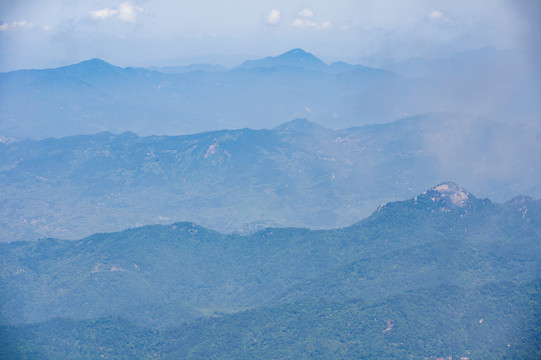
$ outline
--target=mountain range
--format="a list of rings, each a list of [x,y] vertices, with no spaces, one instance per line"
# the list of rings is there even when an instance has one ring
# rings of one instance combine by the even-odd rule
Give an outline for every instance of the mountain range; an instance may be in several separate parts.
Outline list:
[[[412,59],[378,68],[336,62],[328,64],[302,49],[244,62],[230,69],[216,64],[123,69],[97,58],[54,69],[14,71],[0,75],[0,359],[421,359],[541,359],[541,199],[541,130],[539,126],[541,86],[531,74],[538,64],[526,64],[521,52],[479,48],[444,59]]]
[[[268,228],[247,236],[221,234],[190,223],[148,226],[115,233],[98,234],[76,241],[50,239],[0,244],[2,259],[0,263],[2,356],[6,358],[41,357],[92,358],[96,353],[108,358],[129,358],[134,351],[138,358],[150,358],[157,355],[166,358],[325,358],[334,357],[353,358],[379,356],[416,359],[454,356],[486,359],[503,357],[529,358],[541,350],[539,339],[539,285],[541,222],[541,201],[520,196],[501,204],[478,198],[454,183],[441,183],[410,199],[383,205],[369,217],[348,227],[323,231],[294,228]]]
[[[0,135],[11,137],[39,139],[108,131],[114,133],[131,131],[141,135],[176,135],[221,129],[272,128],[289,119],[303,117],[332,129],[393,121],[400,118],[427,112],[454,111],[479,114],[494,119],[507,121],[512,118],[527,124],[538,126],[539,105],[536,100],[540,90],[533,80],[514,71],[502,73],[500,63],[512,66],[516,62],[505,62],[509,54],[495,51],[481,61],[466,54],[447,62],[461,65],[447,67],[446,76],[440,76],[442,72],[430,71],[420,77],[412,77],[411,66],[398,64],[388,70],[336,62],[329,65],[301,49],[295,49],[278,56],[246,61],[231,70],[206,64],[183,68],[120,68],[99,59],[93,59],[55,69],[14,71],[0,74]],[[481,67],[485,70],[480,76],[460,70],[471,65]]]
[[[43,237],[75,239],[97,232],[112,231],[148,224],[165,224],[177,221],[191,221],[216,230],[228,232],[252,232],[266,226],[296,226],[316,228],[347,226],[368,215],[382,203],[412,196],[435,183],[451,179],[459,182],[481,195],[501,202],[519,193],[539,198],[539,179],[541,175],[541,145],[534,131],[502,124],[475,116],[453,113],[435,113],[408,118],[390,123],[338,130],[332,130],[304,119],[296,119],[269,130],[224,130],[190,135],[140,137],[130,132],[119,134],[103,133],[37,141],[5,138],[0,142],[0,185],[4,191],[0,195],[0,241],[28,240]]]

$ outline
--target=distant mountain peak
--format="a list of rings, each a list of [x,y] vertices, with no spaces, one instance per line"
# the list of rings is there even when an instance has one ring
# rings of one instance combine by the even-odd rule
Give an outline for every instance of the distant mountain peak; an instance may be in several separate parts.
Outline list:
[[[289,121],[278,126],[273,129],[276,130],[281,130],[299,132],[311,132],[321,130],[326,130],[326,128],[314,122],[312,122],[304,118],[296,118],[296,119]]]
[[[327,65],[323,61],[312,54],[305,51],[299,48],[295,48],[275,57],[270,56],[259,60],[250,60],[243,62],[238,68],[250,69],[251,68],[267,68],[283,66],[284,67],[298,67],[313,70],[322,70],[327,68]]]
[[[80,62],[80,64],[85,63],[101,64],[105,64],[110,65],[109,63],[99,58],[93,58]]]
[[[290,50],[276,57],[279,57],[277,58],[284,57],[295,57],[301,59],[310,58],[319,59],[312,54],[303,50],[304,49],[299,48],[295,48],[295,49]]]
[[[295,48],[280,55],[274,58],[277,60],[286,61],[291,64],[297,64],[301,65],[301,63],[310,63],[311,66],[327,66],[323,61],[312,54],[303,50],[299,48]]]
[[[101,59],[97,58],[94,58],[87,60],[74,64],[65,66],[58,69],[71,71],[75,70],[92,71],[92,72],[97,71],[103,72],[104,71],[109,71],[115,69],[121,69],[121,68],[113,65]]]
[[[466,214],[474,206],[480,205],[484,206],[492,203],[489,199],[479,200],[472,194],[460,186],[453,182],[443,182],[429,189],[410,200],[382,204],[378,207],[377,212],[390,207],[405,205],[432,211],[431,212],[439,211],[444,212],[453,212],[458,210],[459,213]]]
[[[282,54],[282,55],[289,54],[304,54],[311,55],[311,54],[307,52],[300,48],[294,48]]]
[[[521,214],[524,219],[528,215],[533,214],[529,211],[534,210],[534,214],[536,208],[539,209],[541,204],[541,200],[536,200],[531,197],[523,195],[519,195],[506,202],[505,204]]]
[[[99,66],[114,66],[109,63],[101,59],[97,58],[91,58],[91,59],[80,62],[76,64],[73,65],[76,66],[90,66],[94,67]]]
[[[507,202],[509,203],[512,204],[522,205],[521,204],[529,203],[535,201],[532,197],[524,195],[520,195],[516,196]]]
[[[432,188],[423,194],[426,195],[432,196],[433,201],[441,201],[447,198],[453,205],[462,207],[469,200],[473,197],[472,194],[467,191],[463,188],[452,182],[444,182]]]
[[[434,191],[438,192],[445,195],[447,194],[460,193],[466,193],[468,192],[454,182],[443,182],[433,187],[431,190]]]

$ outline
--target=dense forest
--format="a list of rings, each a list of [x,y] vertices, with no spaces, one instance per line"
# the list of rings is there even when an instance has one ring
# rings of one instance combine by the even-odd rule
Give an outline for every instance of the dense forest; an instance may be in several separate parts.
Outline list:
[[[541,202],[525,197],[518,197],[503,204],[479,199],[454,183],[443,183],[409,200],[382,205],[372,216],[349,227],[318,231],[296,228],[268,228],[250,235],[223,234],[189,223],[150,226],[113,233],[96,234],[78,241],[46,239],[37,241],[2,244],[1,279],[0,286],[4,358],[95,358],[96,354],[108,358],[280,358],[406,358],[467,357],[473,359],[531,359],[541,355],[539,318],[540,304],[539,286],[541,218]]]

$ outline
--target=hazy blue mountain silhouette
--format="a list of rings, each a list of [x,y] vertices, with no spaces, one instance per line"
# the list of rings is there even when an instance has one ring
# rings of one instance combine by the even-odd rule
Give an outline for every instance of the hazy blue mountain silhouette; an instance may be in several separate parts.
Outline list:
[[[275,57],[270,56],[263,59],[255,60],[248,60],[235,68],[240,69],[262,68],[283,67],[297,67],[309,70],[324,71],[326,70],[327,66],[323,61],[311,54],[299,48],[294,49]]]
[[[154,71],[146,69],[120,68],[97,59],[55,69],[14,71],[0,74],[0,134],[4,136],[27,137],[38,139],[109,131],[115,133],[130,131],[143,135],[169,134],[175,135],[227,128],[272,128],[289,119],[303,117],[332,129],[392,121],[408,115],[449,110],[483,114],[498,120],[518,117],[531,124],[537,113],[536,97],[539,91],[529,78],[513,72],[503,72],[501,65],[505,55],[479,58],[474,68],[484,71],[465,72],[469,63],[465,54],[447,61],[434,72],[428,72],[421,77],[402,76],[391,71],[338,62],[328,65],[316,57],[300,49],[295,49],[278,56],[249,61],[234,69],[219,71],[209,68],[193,66],[198,71]],[[446,76],[439,76],[441,69],[447,69]],[[408,74],[396,66],[397,71]]]

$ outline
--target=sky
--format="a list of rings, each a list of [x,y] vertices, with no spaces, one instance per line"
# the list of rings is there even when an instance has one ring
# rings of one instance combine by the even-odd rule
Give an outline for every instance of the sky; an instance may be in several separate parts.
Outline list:
[[[26,68],[47,68],[74,63],[91,58],[100,58],[119,66],[184,65],[196,62],[210,62],[233,67],[243,60],[279,54],[294,48],[303,48],[327,61],[342,60],[354,63],[389,63],[414,57],[441,58],[458,52],[488,47],[537,51],[539,39],[540,1],[536,0],[317,0],[232,0],[228,1],[208,0],[191,1],[157,0],[0,0],[0,72]]]

